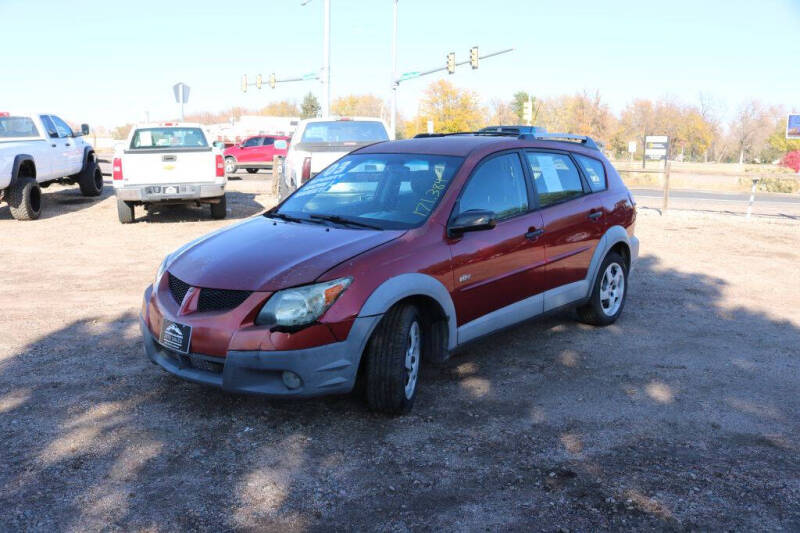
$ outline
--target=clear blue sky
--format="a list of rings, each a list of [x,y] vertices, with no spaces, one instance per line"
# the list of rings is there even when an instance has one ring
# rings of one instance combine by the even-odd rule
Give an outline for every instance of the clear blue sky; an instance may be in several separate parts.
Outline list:
[[[470,46],[479,45],[482,53],[513,46],[513,53],[484,61],[476,72],[465,66],[447,79],[478,92],[485,103],[522,89],[544,96],[598,89],[615,112],[633,98],[671,96],[686,102],[695,102],[701,90],[719,99],[726,117],[746,97],[800,110],[800,0],[547,1],[543,0],[399,0],[399,72],[444,66],[446,52],[455,51],[459,61],[467,58]],[[299,99],[309,90],[319,93],[318,82],[297,83],[240,93],[240,75],[276,72],[279,77],[316,71],[321,66],[322,0],[300,7],[300,0],[156,1],[0,0],[0,110],[45,109],[60,113],[69,120],[108,126],[143,119],[146,109],[155,120],[177,115],[170,87],[179,80],[192,87],[187,111],[218,110],[234,105],[258,108],[273,100]],[[332,97],[352,93],[370,93],[389,98],[392,0],[332,0]],[[401,113],[414,114],[420,93],[436,75],[401,84],[399,96]]]

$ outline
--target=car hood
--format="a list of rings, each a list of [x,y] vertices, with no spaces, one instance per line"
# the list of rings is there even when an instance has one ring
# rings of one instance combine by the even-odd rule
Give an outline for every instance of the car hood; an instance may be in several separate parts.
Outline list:
[[[295,223],[259,216],[202,238],[172,258],[167,268],[170,273],[192,286],[233,290],[274,291],[289,287],[310,283],[336,265],[368,250],[397,238],[403,234],[402,230],[378,230],[342,228],[310,223]]]

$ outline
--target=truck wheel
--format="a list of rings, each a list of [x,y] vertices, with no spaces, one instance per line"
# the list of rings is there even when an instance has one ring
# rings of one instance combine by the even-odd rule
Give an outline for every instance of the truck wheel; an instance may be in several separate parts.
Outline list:
[[[104,186],[102,171],[95,160],[93,159],[87,161],[85,167],[78,175],[78,181],[81,192],[83,196],[92,197],[99,196],[102,192]]]
[[[237,168],[236,161],[235,159],[231,157],[227,157],[226,159],[225,157],[225,170],[226,174],[233,174],[236,172]]]
[[[247,168],[246,171],[250,174],[254,174],[258,172],[258,169],[256,168]]]
[[[419,312],[414,305],[401,304],[393,307],[385,314],[369,341],[365,354],[366,397],[368,405],[372,410],[392,414],[407,413],[412,407],[415,399],[424,338],[423,325]]]
[[[134,205],[132,202],[127,202],[117,199],[117,208],[119,220],[121,223],[126,224],[134,222],[135,218]]]
[[[41,211],[41,190],[34,177],[18,177],[11,186],[7,198],[12,216],[17,220],[34,220],[39,218]]]
[[[225,218],[227,214],[226,197],[222,196],[219,202],[210,204],[211,215],[213,219],[219,220]]]

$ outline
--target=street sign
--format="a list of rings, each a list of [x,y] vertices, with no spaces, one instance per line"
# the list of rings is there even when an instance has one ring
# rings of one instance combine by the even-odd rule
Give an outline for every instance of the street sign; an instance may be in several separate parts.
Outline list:
[[[427,120],[427,133],[429,134],[433,134],[434,132],[434,121],[432,120]]]
[[[527,100],[529,101],[524,102],[523,109],[523,120],[527,122],[532,122],[532,115],[533,111],[532,100]]]
[[[667,160],[667,152],[669,140],[668,136],[645,136],[645,157],[649,160]]]
[[[637,145],[636,141],[630,141],[628,144],[628,152],[632,154],[636,152]]]
[[[303,75],[302,78],[303,80],[307,80],[316,79],[318,76],[318,74],[313,72]]]
[[[420,75],[420,71],[409,71],[411,72],[407,72],[403,73],[399,79],[399,81],[403,81],[417,77]]]
[[[182,82],[177,82],[173,87],[173,91],[176,103],[187,103],[189,98],[190,87]]]
[[[786,139],[800,139],[800,114],[791,114],[788,115],[786,135]]]

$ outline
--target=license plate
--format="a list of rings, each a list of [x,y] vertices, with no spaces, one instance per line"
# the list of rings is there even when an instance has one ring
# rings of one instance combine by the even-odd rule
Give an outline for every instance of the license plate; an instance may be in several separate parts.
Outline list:
[[[179,189],[175,186],[168,186],[163,188],[163,194],[168,194],[166,195],[173,194],[177,194]]]
[[[162,326],[158,342],[167,348],[177,352],[185,354],[189,352],[191,336],[191,326],[181,324],[164,319],[162,323]]]

